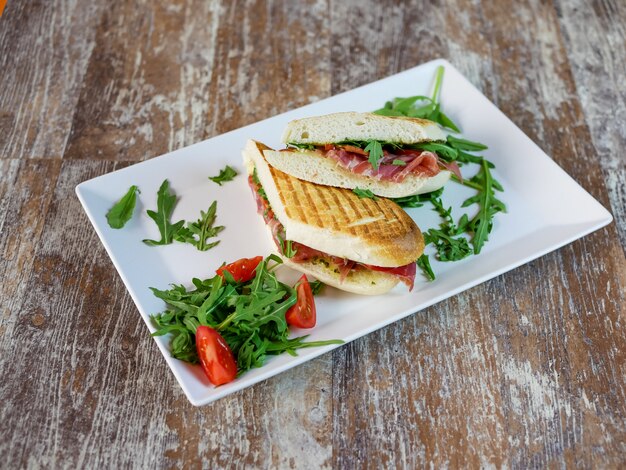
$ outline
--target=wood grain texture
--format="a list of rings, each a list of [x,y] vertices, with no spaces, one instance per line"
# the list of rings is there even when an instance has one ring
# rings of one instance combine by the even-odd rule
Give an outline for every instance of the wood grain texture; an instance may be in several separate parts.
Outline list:
[[[66,0],[51,2],[37,0],[25,2],[13,1],[8,4],[0,22],[0,158],[60,158],[64,152],[87,62],[93,46],[93,25],[103,5],[97,3]]]
[[[626,14],[625,2],[615,1],[578,2],[574,4],[564,1],[557,4],[557,12],[561,18],[565,17],[568,21],[561,21],[561,29],[573,75],[579,92],[580,102],[603,173],[616,223],[622,246],[626,246],[626,164],[626,125],[626,89],[624,82],[626,71],[626,27],[623,21],[614,21],[615,18],[623,18]],[[585,30],[585,34],[578,33]]]
[[[626,466],[626,232],[625,115],[626,11],[619,0],[524,2],[457,0],[449,2],[345,1],[123,1],[110,8],[80,0],[46,2],[10,2],[0,21],[0,402],[0,459],[7,468],[417,468],[536,467],[620,468]],[[327,355],[202,408],[191,407],[167,367],[73,193],[75,185],[87,179],[383,77],[437,57],[446,57],[579,183],[614,213],[615,223],[542,258],[358,340]]]

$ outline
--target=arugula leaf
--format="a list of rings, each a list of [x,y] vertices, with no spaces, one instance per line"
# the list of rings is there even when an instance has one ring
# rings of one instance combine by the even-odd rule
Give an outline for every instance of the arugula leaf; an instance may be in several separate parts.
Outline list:
[[[419,149],[430,151],[438,154],[442,158],[447,161],[452,161],[457,160],[458,156],[458,151],[454,148],[450,146],[440,142],[424,142],[422,143],[414,144],[413,147]]]
[[[356,187],[351,191],[355,194],[360,198],[367,198],[375,200],[379,199],[378,198],[377,196],[373,194],[371,190],[367,189],[362,189],[358,187]]]
[[[174,285],[169,291],[151,288],[154,294],[166,303],[168,309],[151,317],[156,329],[152,336],[170,335],[170,348],[172,356],[191,363],[198,363],[195,342],[195,331],[199,325],[207,325],[217,330],[228,344],[237,360],[239,375],[252,368],[261,367],[268,356],[285,352],[296,355],[296,349],[334,344],[343,344],[341,340],[305,342],[306,336],[289,339],[289,331],[285,318],[285,312],[298,301],[296,290],[278,280],[273,271],[283,260],[271,254],[257,266],[254,278],[246,282],[235,282],[233,278],[217,276],[205,280],[193,279],[194,290],[187,290],[184,286]],[[271,261],[277,264],[268,266]]]
[[[473,231],[472,243],[474,250],[474,254],[479,254],[486,241],[493,227],[493,218],[496,213],[501,212],[506,212],[506,207],[504,203],[495,197],[495,190],[502,191],[502,186],[491,176],[490,167],[487,161],[483,160],[478,174],[473,177],[464,184],[479,191],[477,195],[467,199],[462,205],[463,208],[475,203],[479,204],[479,211],[467,224],[468,230]]]
[[[434,229],[430,229],[425,233],[424,238],[426,243],[431,243],[437,248],[437,259],[441,261],[458,261],[465,258],[470,255],[472,251],[466,238],[461,236],[456,238],[450,235],[448,231]]]
[[[107,221],[110,227],[116,229],[120,229],[131,219],[136,203],[136,193],[140,191],[136,185],[132,185],[123,197],[113,205],[113,206],[106,214]]]
[[[436,71],[432,96],[428,96],[418,95],[405,98],[397,98],[387,102],[383,108],[373,111],[374,114],[389,116],[401,116],[421,118],[430,120],[439,124],[443,127],[459,133],[460,129],[440,108],[438,101],[444,74],[444,66],[439,66]]]
[[[487,146],[481,143],[471,141],[464,139],[459,138],[449,135],[447,139],[448,144],[458,150],[476,151],[480,151],[488,149]]]
[[[442,193],[444,188],[443,187],[435,191],[428,193],[408,196],[397,198],[391,198],[392,202],[393,201],[402,207],[406,207],[411,208],[421,207],[427,202],[431,202],[432,198],[438,198]]]
[[[437,122],[442,126],[451,130],[457,133],[460,133],[461,131],[451,119],[445,114],[441,111],[439,109],[438,119],[435,121]]]
[[[148,239],[144,239],[143,242],[151,246],[171,244],[173,240],[174,235],[178,232],[185,222],[181,220],[173,224],[170,223],[170,218],[177,199],[175,195],[170,193],[168,180],[164,180],[159,189],[157,195],[157,211],[147,210],[148,216],[154,220],[158,227],[162,238],[158,241]]]
[[[210,180],[216,183],[221,186],[225,182],[232,181],[234,177],[238,174],[235,169],[227,165],[224,169],[221,170],[218,176],[209,177]]]
[[[382,144],[375,140],[369,140],[366,147],[363,150],[369,153],[368,160],[376,171],[379,166],[379,160],[383,157],[383,153]]]
[[[313,296],[319,294],[325,285],[322,281],[316,280],[312,281],[308,281],[311,288]]]
[[[426,276],[429,281],[435,280],[435,275],[431,267],[428,255],[422,254],[418,259],[416,263],[418,267],[422,269],[423,274]]]
[[[216,218],[217,201],[214,201],[206,212],[202,211],[199,219],[195,222],[188,222],[186,227],[181,227],[174,236],[174,240],[194,245],[200,251],[207,251],[211,248],[219,244],[219,240],[211,243],[207,243],[207,239],[215,237],[220,232],[224,229],[224,226],[213,226]]]
[[[392,165],[401,166],[406,166],[407,163],[403,160],[399,159],[395,159],[392,161]]]
[[[292,258],[297,252],[297,250],[293,248],[292,244],[292,240],[286,240],[283,246],[283,254],[288,258]]]

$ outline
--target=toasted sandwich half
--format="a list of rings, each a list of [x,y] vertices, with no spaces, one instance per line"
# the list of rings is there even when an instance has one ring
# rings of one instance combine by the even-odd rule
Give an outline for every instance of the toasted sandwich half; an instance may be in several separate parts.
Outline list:
[[[444,162],[436,153],[419,148],[422,143],[446,140],[446,136],[435,122],[417,118],[383,116],[370,113],[345,112],[290,121],[281,138],[288,148],[280,151],[269,150],[265,152],[266,159],[274,167],[297,178],[323,185],[352,189],[358,188],[368,190],[379,196],[395,198],[430,192],[441,188],[450,178],[452,172],[458,173],[457,164]]]
[[[381,294],[389,291],[401,280],[412,290],[416,269],[415,262],[424,250],[424,239],[417,225],[397,204],[385,198],[361,199],[350,190],[318,185],[290,176],[271,166],[267,163],[264,153],[270,149],[261,143],[249,140],[243,152],[244,159],[249,175],[249,182],[255,196],[258,208],[270,230],[279,253],[287,265],[340,289],[360,294]]]

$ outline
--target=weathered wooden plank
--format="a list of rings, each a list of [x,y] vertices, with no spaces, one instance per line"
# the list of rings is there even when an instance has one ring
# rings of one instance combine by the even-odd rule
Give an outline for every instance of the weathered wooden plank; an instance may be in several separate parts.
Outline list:
[[[582,107],[585,121],[591,132],[591,138],[596,152],[597,162],[601,165],[610,201],[610,207],[615,219],[615,225],[620,236],[622,247],[626,250],[626,171],[626,159],[623,152],[626,146],[626,88],[623,83],[626,72],[626,28],[623,20],[626,16],[626,5],[620,1],[576,2],[566,2],[558,1],[557,5],[563,38]]]
[[[59,173],[60,161],[33,160],[32,162],[12,159],[0,160],[0,280],[0,296],[3,300],[0,315],[0,333],[4,334],[10,331],[15,322],[15,312],[24,293],[26,281],[34,260],[33,254],[41,243],[41,233],[46,224],[46,218],[54,186]]]
[[[78,99],[81,84],[93,43],[93,30],[101,9],[106,6],[97,2],[78,2],[74,0],[59,0],[54,2],[45,1],[11,2],[6,7],[0,26],[0,158],[60,158],[63,154],[71,125],[74,107]]]
[[[619,78],[624,74],[624,8],[620,2],[560,2],[488,3],[464,0],[434,5],[423,2],[222,2],[123,2],[105,13],[85,3],[60,0],[55,3],[8,4],[0,30],[0,156],[0,352],[0,454],[8,467],[263,467],[296,468],[528,466],[622,467],[626,462],[625,318],[624,201],[624,94]],[[442,56],[447,57],[581,184],[615,212],[617,223],[565,248],[296,369],[200,409],[191,407],[172,377],[73,194],[75,184],[118,167],[114,159],[141,160]]]
[[[227,2],[223,7],[214,2],[182,0],[166,7],[128,1],[103,14],[73,126],[66,157],[141,160],[191,144],[327,95],[329,88],[323,42],[310,41],[315,31],[323,31],[324,2],[312,2],[308,4],[240,2]],[[130,48],[134,54],[124,54]]]

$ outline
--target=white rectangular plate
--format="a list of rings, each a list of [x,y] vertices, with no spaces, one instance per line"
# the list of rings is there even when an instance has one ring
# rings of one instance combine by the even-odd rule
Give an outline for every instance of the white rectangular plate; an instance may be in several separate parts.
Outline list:
[[[435,60],[390,77],[144,162],[84,182],[77,186],[76,192],[89,218],[150,330],[155,331],[148,316],[164,310],[165,304],[150,293],[149,286],[165,289],[171,283],[190,285],[192,277],[211,278],[222,262],[271,253],[272,247],[248,186],[240,153],[247,139],[252,138],[280,149],[280,136],[286,124],[292,119],[343,111],[372,111],[394,97],[429,93],[436,67],[444,64],[446,71],[441,95],[442,109],[462,128],[464,137],[487,144],[490,148],[483,154],[497,166],[494,175],[506,188],[500,197],[507,205],[508,213],[497,215],[489,241],[480,254],[455,263],[432,262],[437,279],[429,284],[418,274],[414,291],[409,293],[400,286],[385,296],[367,298],[328,288],[317,298],[318,324],[311,332],[310,340],[342,339],[348,342],[541,256],[610,223],[612,216],[557,165],[447,61]],[[159,237],[156,225],[144,212],[156,208],[156,192],[165,178],[179,198],[172,220],[196,220],[214,199],[218,201],[218,224],[227,227],[219,236],[221,243],[207,252],[199,252],[193,246],[178,243],[160,247],[145,246],[141,239]],[[202,405],[265,379],[329,351],[337,346],[303,349],[296,358],[285,354],[269,359],[264,367],[249,371],[233,382],[216,388],[209,383],[200,368],[174,359],[169,354],[167,337],[159,337],[155,341],[191,403]],[[132,185],[138,185],[141,191],[133,219],[121,230],[110,229],[104,214]],[[444,192],[444,204],[456,206],[474,192],[451,182]],[[426,207],[407,210],[423,230],[436,226],[439,217]],[[206,178],[215,175],[228,163],[240,172],[236,179],[220,187]],[[462,168],[466,176],[472,176],[476,166],[470,165]]]

